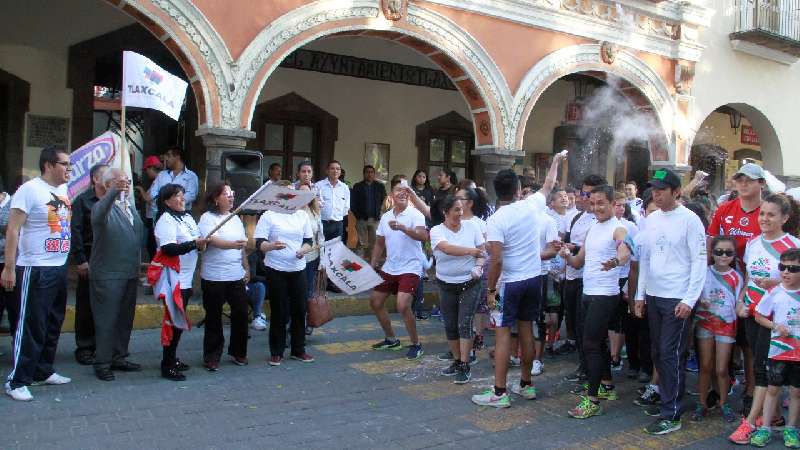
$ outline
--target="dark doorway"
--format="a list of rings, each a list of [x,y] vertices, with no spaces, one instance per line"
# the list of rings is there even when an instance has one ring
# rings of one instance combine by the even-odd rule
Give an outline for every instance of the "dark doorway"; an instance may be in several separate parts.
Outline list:
[[[426,172],[432,185],[437,186],[436,175],[443,169],[453,170],[459,180],[466,178],[474,178],[472,170],[474,166],[471,155],[474,144],[473,124],[455,111],[451,112],[418,125],[416,131],[416,143],[418,150],[418,167]]]
[[[7,190],[14,189],[12,185],[22,173],[22,164],[24,141],[24,129],[25,115],[29,109],[30,87],[29,83],[7,72],[0,70],[0,156],[0,174],[2,181],[0,189]]]

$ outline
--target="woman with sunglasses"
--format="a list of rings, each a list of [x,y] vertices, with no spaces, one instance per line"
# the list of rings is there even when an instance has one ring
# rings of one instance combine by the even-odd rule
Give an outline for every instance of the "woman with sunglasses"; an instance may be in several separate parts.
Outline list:
[[[730,380],[728,370],[729,362],[736,336],[736,320],[735,303],[743,287],[743,277],[734,269],[736,256],[736,240],[730,236],[716,236],[711,243],[713,264],[709,266],[703,291],[699,301],[694,319],[699,361],[699,376],[698,383],[699,401],[691,417],[692,421],[701,421],[713,405],[708,405],[707,395],[711,387],[712,371],[716,374],[719,397],[719,404],[723,419],[727,422],[733,422],[737,417],[727,401]]]
[[[247,238],[243,224],[238,216],[233,216],[219,229],[211,235],[208,234],[231,214],[234,201],[234,193],[226,180],[207,191],[206,202],[207,211],[200,217],[199,228],[202,234],[207,236],[208,247],[201,260],[201,283],[203,294],[203,306],[206,313],[203,346],[203,355],[204,367],[209,371],[217,371],[225,342],[222,320],[222,308],[226,301],[230,307],[231,332],[228,352],[234,364],[241,366],[248,365],[247,353],[248,301],[246,286],[249,276],[249,266],[245,249]]]
[[[750,435],[756,430],[756,421],[761,414],[768,384],[766,365],[770,343],[770,330],[759,325],[754,319],[754,310],[765,293],[780,283],[780,273],[778,269],[781,254],[787,249],[800,247],[800,240],[788,233],[797,229],[799,215],[798,206],[791,198],[781,194],[774,194],[767,197],[762,204],[759,215],[759,224],[762,234],[751,239],[745,247],[745,288],[737,303],[736,312],[745,328],[747,341],[753,353],[753,371],[755,378],[755,387],[752,404],[748,416],[744,418],[735,432],[728,437],[731,441],[738,444],[748,444]],[[781,415],[776,414],[777,421],[782,420]]]

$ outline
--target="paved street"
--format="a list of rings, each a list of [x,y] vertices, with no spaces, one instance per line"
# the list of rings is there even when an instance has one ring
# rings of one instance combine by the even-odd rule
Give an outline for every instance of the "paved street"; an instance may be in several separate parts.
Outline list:
[[[292,360],[277,368],[266,365],[266,332],[254,332],[249,347],[250,366],[240,368],[225,360],[216,374],[201,369],[202,328],[191,331],[181,344],[179,356],[193,367],[186,382],[174,383],[157,376],[160,353],[158,329],[135,332],[130,360],[144,365],[144,372],[130,374],[118,373],[114,383],[95,380],[91,368],[77,365],[72,357],[74,337],[65,333],[56,366],[61,373],[73,378],[73,383],[62,387],[33,387],[34,402],[20,403],[0,398],[0,449],[69,449],[222,448],[371,448],[390,449],[435,448],[727,448],[725,437],[731,428],[715,412],[700,425],[684,421],[684,430],[664,437],[649,437],[640,431],[650,419],[631,403],[638,382],[619,382],[621,400],[606,404],[606,415],[586,421],[567,418],[566,412],[577,400],[568,391],[573,385],[560,380],[573,367],[572,358],[545,359],[545,373],[536,379],[541,398],[531,402],[512,397],[514,407],[504,410],[475,407],[468,397],[491,382],[491,365],[484,352],[473,370],[473,383],[459,387],[437,373],[446,364],[435,359],[436,353],[445,350],[442,325],[437,319],[419,322],[426,353],[421,361],[406,361],[403,352],[372,352],[368,345],[382,336],[372,316],[339,318],[311,337],[309,350],[318,360],[309,366]],[[0,339],[0,370],[8,372],[10,346],[8,337]]]

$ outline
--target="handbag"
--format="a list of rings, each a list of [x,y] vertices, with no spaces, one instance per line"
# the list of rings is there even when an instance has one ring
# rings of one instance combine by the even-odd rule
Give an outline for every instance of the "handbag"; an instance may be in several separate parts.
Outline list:
[[[307,326],[314,328],[318,328],[334,319],[332,308],[326,292],[327,278],[325,271],[321,271],[317,277],[313,296],[307,300],[307,316],[306,320]]]

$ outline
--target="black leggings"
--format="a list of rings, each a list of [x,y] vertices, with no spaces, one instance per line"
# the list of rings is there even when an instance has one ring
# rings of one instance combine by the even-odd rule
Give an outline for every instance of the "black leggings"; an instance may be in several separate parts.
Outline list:
[[[754,375],[756,387],[768,387],[768,382],[767,371],[766,366],[768,358],[771,336],[771,330],[758,324],[753,317],[749,317],[743,320],[748,344],[753,354]]]
[[[619,300],[619,295],[608,296],[590,295],[583,295],[582,300],[582,305],[585,315],[582,346],[585,357],[588,379],[588,396],[597,396],[600,383],[602,379],[611,380],[610,356],[607,341],[610,322],[614,316]]]
[[[437,279],[441,295],[440,306],[445,325],[446,338],[451,341],[461,339],[472,339],[474,335],[473,319],[476,311],[480,292],[481,280],[473,280],[463,283],[447,283]]]
[[[287,331],[287,317],[291,325],[291,355],[302,356],[305,352],[306,294],[306,275],[304,270],[293,272],[284,272],[267,267],[267,278],[270,309],[269,344],[271,356],[283,356],[286,347]]]
[[[562,300],[568,339],[576,339],[578,347],[582,346],[578,334],[578,307],[583,289],[583,279],[579,278],[574,280],[565,280],[563,283],[563,291]]]
[[[217,281],[201,280],[203,295],[203,306],[206,312],[205,321],[205,330],[203,344],[203,357],[205,363],[215,363],[220,361],[225,341],[223,331],[222,316],[223,305],[226,301],[230,306],[231,331],[228,352],[230,356],[242,358],[247,357],[248,315],[248,298],[243,280],[231,281]]]
[[[177,362],[177,358],[176,354],[182,333],[182,330],[173,326],[172,328],[173,336],[169,346],[163,346],[162,359],[161,366],[162,370],[167,369],[174,368]],[[187,289],[181,289],[181,295],[183,303],[185,309],[188,309],[189,302],[193,292],[191,288]]]

